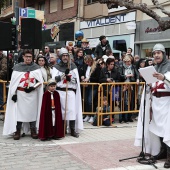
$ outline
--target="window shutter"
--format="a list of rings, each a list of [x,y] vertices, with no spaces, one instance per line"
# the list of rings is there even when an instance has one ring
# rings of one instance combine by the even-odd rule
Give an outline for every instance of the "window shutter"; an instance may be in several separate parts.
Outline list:
[[[58,1],[57,3],[58,0],[50,0],[50,13],[56,12],[57,10],[57,5]]]
[[[65,9],[69,8],[74,7],[74,0],[63,0],[63,9]]]

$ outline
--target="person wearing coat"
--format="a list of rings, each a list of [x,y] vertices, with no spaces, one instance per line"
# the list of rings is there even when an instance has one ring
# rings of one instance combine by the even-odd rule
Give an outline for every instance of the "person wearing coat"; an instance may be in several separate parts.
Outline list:
[[[102,35],[103,36],[100,36],[99,40],[101,41],[99,43],[96,47],[94,53],[96,60],[97,60],[101,58],[102,58],[103,55],[106,55],[106,50],[111,50],[111,48],[108,40],[106,40],[106,36]]]

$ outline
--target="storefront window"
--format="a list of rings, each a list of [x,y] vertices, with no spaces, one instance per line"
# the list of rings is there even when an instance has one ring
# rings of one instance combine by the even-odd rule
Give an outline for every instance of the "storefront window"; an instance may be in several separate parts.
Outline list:
[[[97,0],[87,0],[86,3],[87,4],[95,3],[99,1]]]
[[[152,49],[145,49],[145,53],[147,58],[151,58],[152,56]]]
[[[166,49],[166,55],[169,60],[170,58],[170,48],[166,48],[165,51]]]

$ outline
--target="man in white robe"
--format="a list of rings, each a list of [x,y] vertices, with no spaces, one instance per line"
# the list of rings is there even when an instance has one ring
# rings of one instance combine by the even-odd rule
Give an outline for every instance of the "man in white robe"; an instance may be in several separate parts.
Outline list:
[[[149,99],[146,100],[146,113],[150,113],[147,111],[151,106],[152,113],[151,120],[149,124],[148,126],[148,121],[146,121],[146,126],[149,131],[148,134],[146,131],[144,132],[147,138],[147,142],[148,151],[150,150],[152,155],[152,153],[157,153],[160,149],[160,151],[154,158],[158,160],[166,158],[166,161],[164,165],[164,168],[170,168],[170,61],[166,58],[165,47],[161,44],[156,44],[153,48],[152,54],[156,63],[155,68],[157,72],[152,75],[158,79],[157,83],[152,83],[151,86],[151,102],[149,107],[148,104]],[[161,148],[155,148],[155,146],[160,146],[161,143]],[[160,141],[156,141],[159,136]],[[135,142],[137,145],[137,138]],[[152,144],[155,143],[155,140],[157,144]],[[148,98],[148,95],[145,96]],[[140,135],[136,135],[136,137],[138,136]],[[140,125],[139,122],[138,125]]]
[[[79,78],[78,72],[77,68],[74,63],[71,62],[67,49],[63,48],[61,48],[59,54],[59,55],[61,62],[53,67],[53,71],[52,78],[56,80],[57,84],[57,91],[59,92],[61,104],[62,115],[62,119],[65,120],[69,120],[69,124],[71,133],[71,136],[75,137],[79,137],[78,133],[82,130],[83,130],[82,108],[81,96]]]
[[[14,133],[13,137],[15,141],[20,139],[21,129],[22,123],[28,123],[29,121],[31,132],[31,136],[34,140],[38,138],[36,131],[36,127],[39,127],[39,117],[41,106],[43,91],[43,85],[41,85],[43,82],[42,75],[40,69],[40,67],[36,64],[32,62],[32,52],[28,50],[25,50],[23,56],[24,62],[19,64],[15,65],[13,71],[9,88],[5,118],[3,133],[3,135],[10,135]]]

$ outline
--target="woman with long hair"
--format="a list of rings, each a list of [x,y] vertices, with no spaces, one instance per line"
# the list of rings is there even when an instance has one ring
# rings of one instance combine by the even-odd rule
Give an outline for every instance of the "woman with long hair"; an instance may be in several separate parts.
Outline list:
[[[41,70],[44,82],[47,82],[52,76],[51,77],[52,73],[52,70],[48,65],[47,59],[43,56],[41,55],[37,57],[36,64],[38,64],[41,68]]]
[[[95,83],[99,83],[100,69],[96,62],[94,60],[91,55],[86,55],[84,59],[85,64],[83,70],[84,74],[85,75],[81,76],[81,81],[86,82]],[[96,103],[93,102],[98,100],[95,100],[97,96],[97,90],[98,86],[95,85],[94,87],[90,85],[89,85],[85,87],[85,111],[88,112],[94,112],[96,109]],[[88,121],[90,123],[94,122],[93,121],[93,116],[87,115],[84,120],[84,121]]]

